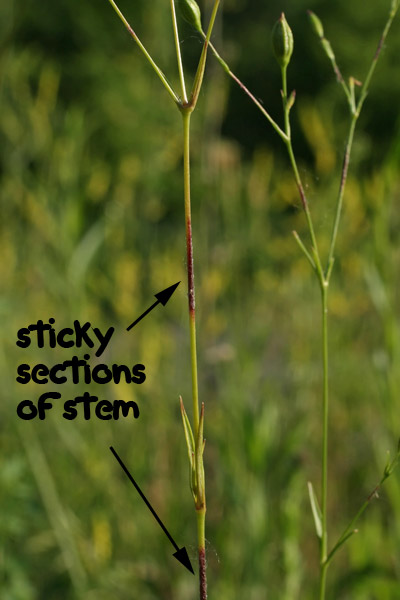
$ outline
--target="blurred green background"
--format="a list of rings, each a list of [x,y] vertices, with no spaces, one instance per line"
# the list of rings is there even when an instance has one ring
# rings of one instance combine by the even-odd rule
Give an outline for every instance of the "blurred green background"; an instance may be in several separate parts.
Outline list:
[[[196,563],[196,530],[178,396],[191,408],[182,185],[181,127],[179,114],[107,2],[3,0],[0,5],[1,321],[0,591],[2,600],[195,600],[198,582],[171,557],[174,550],[108,450],[114,445],[178,543],[185,546]],[[200,393],[206,404],[207,527],[210,600],[315,600],[319,553],[306,493],[308,479],[319,489],[321,397],[319,294],[309,268],[290,235],[294,228],[306,239],[305,223],[283,146],[264,119],[210,56],[199,106],[193,118],[193,219],[197,292]],[[355,140],[331,294],[331,400],[329,518],[333,542],[381,477],[388,449],[394,450],[399,436],[400,348],[399,336],[400,198],[400,22],[396,20],[381,58]],[[278,4],[249,0],[224,0],[213,39],[235,72],[280,120],[279,73],[270,48],[270,30],[283,9],[295,35],[295,51],[289,69],[289,88],[298,90],[293,116],[294,143],[322,247],[329,238],[348,119],[345,99],[308,24],[306,8],[319,13],[344,74],[363,80],[387,15],[390,2],[283,0]],[[117,329],[104,362],[145,363],[147,379],[143,385],[101,386],[103,398],[135,399],[141,411],[140,419],[66,421],[55,408],[44,421],[21,421],[16,414],[17,402],[55,388],[16,385],[16,367],[20,362],[53,364],[71,357],[71,350],[21,349],[15,345],[17,329],[53,317],[60,328],[75,320]],[[394,474],[360,523],[358,530],[329,571],[329,600],[394,600],[400,598],[400,473]],[[168,1],[120,0],[122,10],[175,87],[178,83]],[[167,307],[157,309],[128,335],[124,329],[152,303],[154,294],[179,280],[183,280]],[[195,33],[182,23],[181,36],[187,71],[192,73],[202,45]],[[64,400],[86,389],[61,387]],[[207,15],[211,0],[201,5]]]

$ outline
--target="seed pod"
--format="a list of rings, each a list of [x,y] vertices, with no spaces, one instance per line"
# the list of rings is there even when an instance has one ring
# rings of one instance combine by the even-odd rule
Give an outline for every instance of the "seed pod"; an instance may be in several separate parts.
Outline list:
[[[293,50],[294,43],[292,31],[287,22],[284,13],[282,12],[281,16],[274,26],[272,33],[272,45],[275,56],[281,68],[286,68],[289,63]]]
[[[322,23],[318,16],[310,10],[308,10],[308,14],[310,19],[311,25],[314,31],[319,38],[323,38],[324,36],[324,31]]]
[[[195,0],[179,0],[179,7],[182,15],[184,19],[198,31],[202,34],[201,16],[201,12],[199,6]]]

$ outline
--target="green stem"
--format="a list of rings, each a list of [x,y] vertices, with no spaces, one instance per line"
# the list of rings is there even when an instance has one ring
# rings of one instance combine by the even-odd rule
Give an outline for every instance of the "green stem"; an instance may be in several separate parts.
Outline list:
[[[291,139],[290,114],[290,106],[288,105],[287,94],[287,85],[286,68],[282,68],[282,96],[284,116],[285,137],[284,141],[288,152],[289,158],[299,193],[302,205],[306,218],[313,249],[313,256],[317,275],[321,285],[323,285],[324,278],[315,232],[307,198],[304,189],[297,165],[296,159],[294,154]]]
[[[328,565],[324,563],[321,567],[320,582],[319,596],[319,600],[325,600],[326,586],[326,581],[327,569]]]
[[[321,549],[320,560],[322,565],[325,563],[327,555],[327,505],[328,483],[328,420],[329,398],[329,383],[328,378],[329,372],[328,349],[328,283],[324,282],[321,287],[322,321],[322,347],[323,369],[323,425],[322,432],[323,436],[322,445],[322,461],[321,502],[322,526]]]
[[[302,205],[306,218],[313,250],[313,257],[316,265],[316,269],[319,280],[322,286],[323,280],[323,274],[319,252],[316,237],[309,205],[298,169],[290,137],[285,143],[288,151],[289,158],[299,193]]]
[[[327,549],[327,504],[328,482],[328,427],[329,389],[328,334],[328,289],[329,283],[326,279],[323,272],[311,214],[297,165],[291,141],[290,112],[287,95],[286,68],[282,68],[282,95],[285,133],[287,137],[286,145],[291,165],[299,192],[307,222],[313,250],[312,257],[305,248],[302,248],[311,264],[314,268],[320,284],[321,294],[322,322],[322,355],[323,369],[322,424],[322,454],[321,477],[321,525],[322,531],[320,549],[320,600],[324,600],[325,596],[327,564],[326,565]]]
[[[399,1],[393,0],[388,20],[385,26],[378,44],[374,57],[372,61],[368,72],[360,92],[360,97],[357,105],[356,114],[358,118],[362,107],[368,92],[369,85],[373,74],[375,70],[381,51],[384,45],[391,26],[394,18],[396,14],[399,7]]]
[[[354,97],[351,99],[350,104],[352,117],[344,155],[341,178],[335,214],[335,218],[332,233],[328,258],[326,273],[327,280],[329,279],[333,265],[335,248],[340,221],[342,210],[344,192],[346,183],[350,156],[353,142],[355,127],[363,105],[368,93],[368,89],[382,49],[396,13],[398,9],[398,2],[393,1],[388,20],[385,25],[374,56],[361,89],[359,99],[355,108]]]
[[[346,184],[351,151],[354,137],[355,126],[356,126],[358,115],[357,113],[353,114],[347,139],[343,161],[339,190],[331,239],[326,270],[325,274],[328,280],[329,279],[331,272],[334,259],[334,255],[336,243],[340,222],[342,212],[344,193]]]
[[[275,121],[269,114],[263,106],[243,83],[231,70],[229,66],[222,58],[218,52],[213,44],[209,41],[209,45],[214,55],[226,73],[233,79],[252,101],[266,118],[274,129],[278,134],[286,143],[287,137],[283,130],[279,126]],[[202,31],[203,39],[207,35]]]
[[[203,458],[203,443],[202,426],[204,418],[204,404],[202,410],[201,428],[200,429],[198,385],[195,309],[195,294],[193,248],[191,217],[190,178],[190,126],[191,110],[181,110],[183,122],[184,152],[184,191],[185,213],[187,257],[188,290],[190,345],[192,384],[193,416],[196,466],[196,508],[198,539],[200,600],[207,600],[207,592],[205,540],[205,516],[206,512]]]
[[[207,35],[202,32],[204,38],[204,42],[197,70],[194,81],[189,104],[193,108],[196,106],[203,80],[207,55],[208,47],[210,44],[210,40],[214,25],[220,2],[220,0],[215,0],[207,31]]]
[[[191,213],[190,176],[190,125],[191,111],[185,111],[181,111],[183,123],[184,172],[184,197],[185,215],[186,237],[187,259],[188,291],[189,319],[190,343],[192,385],[193,416],[194,432],[194,438],[196,441],[199,427],[199,409],[198,386],[197,359],[196,329],[195,314],[195,296],[194,273],[193,246],[192,236]]]
[[[197,512],[197,520],[198,542],[199,568],[199,582],[200,600],[207,600],[207,587],[206,564],[205,537],[205,509]]]
[[[177,21],[176,17],[175,4],[174,0],[170,0],[171,6],[171,10],[174,36],[176,51],[177,60],[182,94],[182,102],[187,105],[187,96],[185,82],[182,60],[180,48],[179,35]]]
[[[185,214],[187,257],[189,319],[192,386],[193,418],[195,447],[194,454],[191,458],[192,471],[194,466],[195,479],[193,489],[197,520],[199,567],[199,578],[200,600],[207,600],[206,552],[205,547],[205,522],[206,508],[205,485],[203,457],[204,443],[203,435],[204,415],[204,402],[199,416],[198,378],[196,337],[195,302],[194,268],[191,214],[190,179],[190,124],[191,114],[196,106],[203,79],[209,42],[220,2],[220,0],[215,0],[214,5],[202,50],[189,101],[180,104],[179,108],[182,116],[183,126],[184,172],[184,192]]]
[[[139,47],[142,52],[145,56],[160,79],[162,83],[171,97],[175,103],[180,104],[180,100],[178,96],[174,91],[171,86],[168,82],[166,77],[159,67],[154,61],[138,37],[121,11],[118,7],[114,0],[108,0],[117,14],[125,26],[131,36]]]
[[[357,532],[355,526],[361,516],[369,505],[372,499],[377,496],[378,491],[385,480],[383,477],[380,482],[374,489],[368,497],[364,502],[358,511],[355,516],[346,528],[326,558],[327,565],[329,564],[333,557],[339,549],[353,534]]]

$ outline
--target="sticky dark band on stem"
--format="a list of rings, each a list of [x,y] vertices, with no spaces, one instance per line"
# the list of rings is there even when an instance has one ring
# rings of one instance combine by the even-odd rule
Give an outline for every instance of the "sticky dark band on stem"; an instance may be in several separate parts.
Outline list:
[[[199,548],[199,569],[200,591],[200,600],[207,600],[207,590],[206,567],[206,554],[204,546],[203,548]]]
[[[189,307],[190,314],[193,315],[195,311],[195,299],[194,276],[193,256],[192,233],[191,220],[187,218],[186,227],[187,256],[188,289],[188,293]]]
[[[384,42],[384,35],[382,35],[379,41],[376,52],[375,51],[374,61],[377,61],[381,52]]]
[[[128,25],[127,28],[128,31],[131,36],[135,39],[137,39],[137,37],[134,31],[131,26]]]
[[[369,502],[374,498],[378,497],[378,493],[380,486],[380,484],[378,484],[373,490],[370,494],[367,499],[367,502]]]
[[[333,67],[334,69],[335,74],[337,78],[338,82],[343,83],[344,83],[344,79],[336,63],[335,63]]]
[[[304,211],[308,212],[307,211],[308,209],[308,205],[306,197],[302,184],[299,182],[297,182],[297,186],[299,191],[299,193]]]
[[[350,150],[347,146],[343,162],[342,173],[340,187],[340,192],[341,194],[343,190],[347,179],[347,176],[350,158]]]

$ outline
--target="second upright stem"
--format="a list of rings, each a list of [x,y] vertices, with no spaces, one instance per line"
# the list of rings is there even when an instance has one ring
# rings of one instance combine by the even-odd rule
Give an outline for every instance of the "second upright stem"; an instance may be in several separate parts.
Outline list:
[[[324,600],[325,596],[326,575],[327,565],[326,561],[327,557],[327,548],[328,544],[327,537],[327,506],[328,484],[328,441],[329,377],[328,351],[328,283],[325,279],[321,284],[322,327],[322,347],[323,369],[323,401],[322,454],[321,477],[321,522],[322,530],[320,554],[320,600]]]

